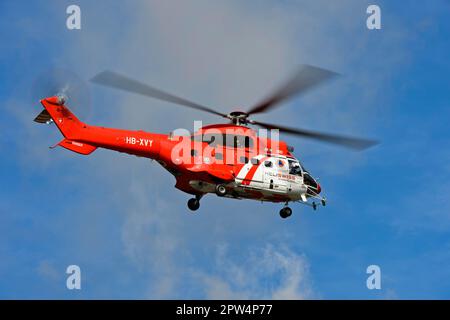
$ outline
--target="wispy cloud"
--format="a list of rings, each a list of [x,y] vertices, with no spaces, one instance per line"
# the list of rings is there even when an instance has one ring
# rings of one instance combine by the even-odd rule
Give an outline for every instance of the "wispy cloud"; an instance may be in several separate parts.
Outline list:
[[[244,252],[245,258],[236,262],[234,255],[228,251],[228,246],[221,246],[217,252],[214,271],[210,272],[198,272],[197,276],[203,284],[206,297],[210,299],[305,299],[318,298],[312,288],[308,262],[305,256],[296,253],[285,247],[276,247],[269,244],[263,247],[254,247],[247,248],[248,252]]]

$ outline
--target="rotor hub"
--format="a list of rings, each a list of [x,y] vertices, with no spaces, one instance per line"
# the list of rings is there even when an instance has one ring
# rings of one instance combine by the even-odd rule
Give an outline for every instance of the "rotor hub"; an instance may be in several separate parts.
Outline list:
[[[59,93],[56,95],[57,99],[57,104],[60,105],[64,105],[68,99],[66,95],[62,93]]]
[[[226,116],[232,121],[233,124],[238,125],[245,125],[249,123],[248,118],[248,113],[241,111],[234,111],[230,113]]]

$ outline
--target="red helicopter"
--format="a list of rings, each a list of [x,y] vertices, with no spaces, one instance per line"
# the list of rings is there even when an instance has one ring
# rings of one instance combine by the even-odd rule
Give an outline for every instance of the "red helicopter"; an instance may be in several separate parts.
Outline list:
[[[193,211],[199,210],[201,197],[209,193],[214,193],[218,196],[239,199],[250,199],[284,204],[279,213],[282,218],[288,218],[292,213],[289,202],[297,202],[309,205],[316,211],[317,206],[316,199],[325,207],[326,199],[320,195],[321,189],[320,185],[293,154],[293,148],[277,138],[278,131],[360,150],[373,146],[375,141],[287,127],[253,120],[250,116],[268,111],[277,105],[336,76],[336,73],[315,66],[303,65],[296,74],[270,96],[246,111],[234,111],[226,114],[165,92],[111,71],[104,71],[90,80],[94,83],[150,97],[206,112],[228,119],[228,123],[210,125],[202,127],[192,134],[184,135],[175,133],[163,134],[91,126],[79,120],[66,105],[67,97],[63,94],[57,93],[40,101],[45,109],[33,120],[39,123],[54,123],[65,138],[56,145],[83,155],[89,155],[99,147],[147,158],[154,159],[176,178],[175,188],[195,196],[188,201],[188,208]],[[257,132],[247,126],[254,125],[271,131],[270,139],[264,131]]]

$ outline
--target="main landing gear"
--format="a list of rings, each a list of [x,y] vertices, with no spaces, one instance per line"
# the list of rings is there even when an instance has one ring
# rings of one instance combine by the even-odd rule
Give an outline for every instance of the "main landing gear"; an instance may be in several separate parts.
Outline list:
[[[227,194],[227,190],[225,186],[226,185],[221,184],[217,184],[219,185],[216,185],[215,191],[218,196],[221,197],[225,196]]]
[[[200,202],[201,196],[197,196],[194,198],[189,199],[187,204],[189,209],[192,211],[194,211],[198,210],[200,206]]]
[[[292,210],[291,208],[286,206],[287,207],[282,208],[279,213],[281,218],[285,219],[292,215]]]

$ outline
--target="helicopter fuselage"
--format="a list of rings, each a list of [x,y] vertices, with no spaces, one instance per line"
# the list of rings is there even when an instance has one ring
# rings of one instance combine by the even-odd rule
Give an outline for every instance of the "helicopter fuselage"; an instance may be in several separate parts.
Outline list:
[[[215,193],[220,196],[239,199],[250,199],[274,202],[306,201],[309,197],[318,195],[321,190],[317,182],[308,174],[289,150],[285,142],[260,136],[252,129],[241,125],[223,124],[206,126],[190,135],[162,134],[109,128],[87,125],[76,118],[67,107],[62,104],[55,97],[42,100],[42,104],[54,123],[65,137],[58,145],[75,152],[86,155],[92,152],[99,147],[155,160],[176,178],[176,188],[199,198],[208,193]]]

